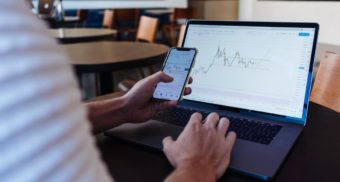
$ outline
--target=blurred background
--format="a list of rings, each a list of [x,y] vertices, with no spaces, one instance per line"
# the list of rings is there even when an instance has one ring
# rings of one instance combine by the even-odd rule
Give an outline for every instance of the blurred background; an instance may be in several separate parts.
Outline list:
[[[78,43],[91,43],[99,41],[128,42],[140,42],[167,46],[167,48],[174,46],[181,46],[181,41],[187,20],[192,19],[243,21],[273,21],[296,22],[318,22],[321,27],[319,41],[317,49],[314,78],[318,70],[321,60],[326,60],[327,54],[340,54],[340,1],[307,0],[303,1],[295,0],[180,0],[55,0],[28,0],[33,12],[47,23],[51,29],[51,34],[56,37],[62,47],[68,51],[71,56],[71,60],[76,60],[72,64],[78,77],[83,93],[84,100],[109,93],[113,91],[128,91],[136,81],[160,69],[163,61],[161,55],[166,55],[163,51],[158,52],[160,61],[151,61],[152,55],[148,61],[142,57],[134,57],[135,60],[144,59],[139,65],[133,64],[123,66],[118,64],[113,65],[111,73],[102,69],[94,69],[97,64],[83,58],[90,58],[86,54],[84,46]],[[131,63],[132,58],[119,58],[112,55],[106,55],[105,59],[112,58],[113,62],[123,60]],[[107,47],[100,49],[100,45],[85,45],[95,47],[100,50],[109,49]],[[104,59],[96,56],[93,60]],[[101,89],[107,85],[110,86],[106,89]],[[105,55],[96,50],[95,53]]]

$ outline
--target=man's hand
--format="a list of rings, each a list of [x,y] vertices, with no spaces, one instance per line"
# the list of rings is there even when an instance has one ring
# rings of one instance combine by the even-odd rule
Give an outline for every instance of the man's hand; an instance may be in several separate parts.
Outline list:
[[[170,82],[174,79],[162,72],[158,72],[154,74],[137,82],[135,86],[126,94],[122,97],[87,103],[86,104],[89,111],[88,117],[93,125],[93,132],[96,133],[102,132],[128,122],[143,122],[153,117],[156,112],[160,110],[176,106],[177,102],[175,101],[168,101],[160,102],[162,101],[155,102],[152,98],[156,85],[160,82]],[[186,95],[191,93],[191,88],[185,88],[184,94]],[[192,80],[190,77],[189,84]]]
[[[167,75],[163,72],[160,71],[156,73],[137,82],[129,92],[123,96],[126,104],[125,107],[125,111],[127,118],[126,122],[132,122],[137,123],[146,121],[151,118],[159,111],[168,108],[174,107],[177,105],[177,101],[158,101],[152,100],[153,94],[158,83],[163,82],[168,83],[173,81],[173,78]],[[184,95],[187,95],[191,93],[191,88],[185,88]],[[190,77],[189,84],[193,81]]]
[[[163,141],[164,151],[171,164],[176,168],[175,172],[170,175],[167,180],[170,181],[208,181],[215,180],[223,175],[230,162],[230,155],[237,136],[234,132],[230,132],[226,135],[229,125],[229,120],[225,118],[220,119],[217,113],[211,113],[203,122],[201,114],[197,113],[194,113],[187,125],[176,141],[173,141],[171,137],[166,137]]]

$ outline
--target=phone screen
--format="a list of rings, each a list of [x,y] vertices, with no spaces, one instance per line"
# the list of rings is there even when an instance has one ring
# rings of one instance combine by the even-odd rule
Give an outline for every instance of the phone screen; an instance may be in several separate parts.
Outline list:
[[[170,76],[174,79],[172,82],[168,83],[159,83],[157,86],[153,95],[153,97],[157,99],[168,100],[179,100],[181,97],[182,92],[185,86],[188,75],[190,72],[191,67],[195,57],[196,51],[195,49],[180,49],[172,48],[169,53],[167,57],[167,59],[164,66],[163,67],[163,72]]]

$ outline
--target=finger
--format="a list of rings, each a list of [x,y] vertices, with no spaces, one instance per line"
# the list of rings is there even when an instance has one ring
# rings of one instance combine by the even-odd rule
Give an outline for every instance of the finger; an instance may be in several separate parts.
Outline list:
[[[186,87],[184,91],[184,95],[188,95],[191,94],[192,90],[190,87]]]
[[[216,128],[219,118],[219,115],[217,113],[213,112],[214,113],[211,113],[207,116],[206,121],[204,124],[205,127]]]
[[[223,136],[223,137],[226,136],[226,133],[228,129],[230,123],[228,119],[224,117],[222,118],[221,118],[218,124],[217,130],[219,134]]]
[[[188,84],[192,84],[193,80],[192,76],[191,78],[190,76],[188,83]]]
[[[236,133],[232,131],[228,133],[226,139],[227,147],[229,150],[230,151],[231,151],[235,143],[236,139]]]
[[[173,77],[172,77],[169,75],[163,72],[161,73],[163,73],[160,80],[162,82],[167,82],[165,83],[172,82],[173,81]]]
[[[193,126],[202,125],[202,115],[200,113],[196,112],[192,114],[188,123],[187,126]]]
[[[169,137],[165,137],[162,141],[163,145],[163,150],[167,150],[170,146],[171,148],[171,146],[174,142],[171,136],[167,136]]]
[[[173,148],[173,144],[174,142],[171,136],[167,136],[169,137],[165,137],[162,142],[163,144],[163,150],[165,154],[172,166],[176,167],[176,164],[170,151],[171,148]]]
[[[160,83],[158,82],[163,82],[167,83],[173,81],[173,78],[170,76],[161,71],[158,72],[148,77],[150,81],[154,83],[155,84]]]

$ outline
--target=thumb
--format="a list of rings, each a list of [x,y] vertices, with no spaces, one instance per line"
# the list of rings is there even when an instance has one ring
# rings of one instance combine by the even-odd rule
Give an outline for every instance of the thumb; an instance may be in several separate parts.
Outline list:
[[[172,166],[176,167],[177,166],[172,153],[171,150],[173,150],[174,146],[173,148],[174,141],[171,136],[167,136],[169,137],[164,138],[162,144],[163,142],[163,150],[165,154]]]
[[[173,78],[170,76],[166,74],[162,71],[160,71],[150,76],[150,80],[151,80],[156,84],[160,82],[163,82],[168,83],[173,81]]]
[[[163,72],[161,73],[163,73],[162,76],[161,80],[159,81],[164,82],[168,83],[173,81],[174,80],[173,77]]]
[[[174,141],[171,136],[168,136],[164,138],[162,142],[163,144],[163,149],[164,151],[170,148],[171,148],[171,146],[174,142]]]

